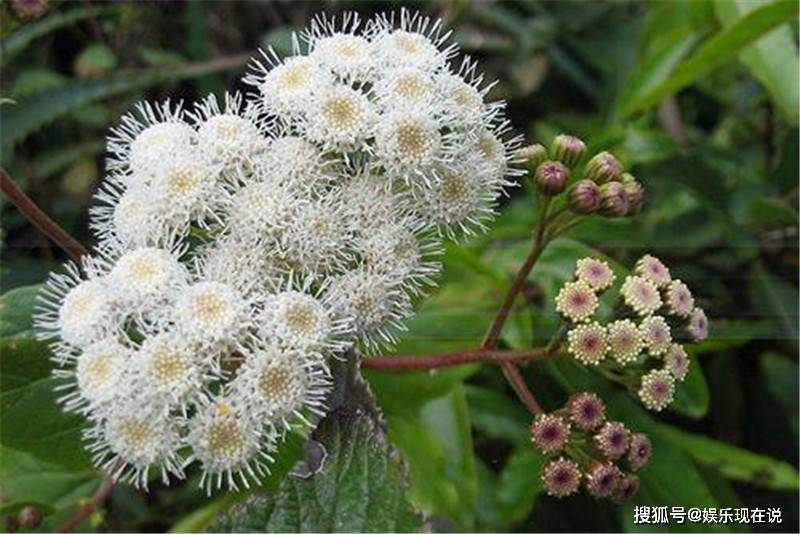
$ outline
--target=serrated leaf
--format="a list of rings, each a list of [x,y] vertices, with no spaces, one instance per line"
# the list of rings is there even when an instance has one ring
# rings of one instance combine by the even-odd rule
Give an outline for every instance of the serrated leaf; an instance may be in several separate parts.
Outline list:
[[[800,475],[794,467],[787,463],[765,455],[757,454],[733,445],[700,435],[689,433],[671,426],[661,425],[661,431],[675,445],[681,448],[693,458],[728,478],[775,490],[794,491],[800,487]]]
[[[33,285],[16,288],[5,293],[0,298],[0,337],[6,337],[15,335],[32,329],[33,325],[32,315],[35,304],[35,300],[41,286],[39,285]]]
[[[89,453],[84,449],[81,434],[86,422],[81,416],[65,414],[57,404],[56,382],[51,376],[50,352],[44,343],[26,338],[7,338],[0,341],[0,392],[0,424],[2,431],[0,442],[3,446],[29,453],[39,459],[64,469],[75,470],[89,469],[90,464]]]
[[[285,479],[275,493],[255,495],[240,506],[233,507],[221,520],[217,526],[217,531],[250,532],[369,532],[418,531],[422,525],[420,517],[407,500],[408,476],[407,468],[396,450],[388,442],[385,432],[372,407],[359,402],[355,396],[348,392],[344,404],[332,411],[319,425],[312,435],[327,451],[327,455],[319,471],[306,479],[291,476]]]

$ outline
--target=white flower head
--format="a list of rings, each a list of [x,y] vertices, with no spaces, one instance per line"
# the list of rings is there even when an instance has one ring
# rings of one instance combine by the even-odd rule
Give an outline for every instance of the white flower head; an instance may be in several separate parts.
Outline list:
[[[214,403],[200,410],[189,420],[189,431],[185,441],[192,447],[192,454],[185,464],[196,460],[200,462],[202,471],[200,486],[205,488],[209,495],[213,487],[220,489],[225,485],[228,489],[239,490],[238,481],[249,489],[250,481],[260,484],[260,479],[269,473],[266,463],[273,461],[271,455],[275,448],[275,434],[262,432],[260,425],[252,413],[226,399],[219,399]]]
[[[270,140],[265,150],[254,159],[252,167],[253,177],[258,181],[267,182],[273,188],[286,190],[299,196],[307,198],[320,195],[334,184],[340,176],[331,160],[325,157],[320,149],[305,139],[291,135],[284,135]]]
[[[57,337],[69,344],[81,347],[103,338],[120,329],[120,315],[118,307],[119,300],[116,292],[103,277],[84,279],[77,267],[72,263],[66,265],[66,273],[52,273],[43,287],[38,297],[39,306],[36,313],[35,322],[39,336],[45,339]]]
[[[254,239],[261,239],[268,243],[279,239],[286,227],[297,218],[298,212],[307,201],[301,198],[286,188],[277,188],[268,182],[252,182],[234,192],[226,201],[222,209],[229,233]]]
[[[175,329],[190,339],[206,346],[227,345],[236,342],[252,321],[249,310],[250,304],[241,293],[229,284],[211,281],[200,281],[188,287],[180,296],[174,306],[170,319]]]
[[[108,161],[109,169],[133,173],[144,179],[149,178],[160,166],[164,160],[182,152],[190,151],[196,142],[196,132],[184,119],[184,112],[180,103],[174,107],[167,101],[162,103],[154,104],[143,102],[136,105],[133,112],[123,116],[119,127],[112,128],[107,147],[110,154]]]
[[[341,79],[348,82],[357,82],[370,80],[374,62],[371,42],[365,37],[356,33],[361,22],[357,12],[345,12],[339,25],[335,17],[328,18],[324,14],[315,18],[310,25],[304,36],[308,42],[309,56],[317,61],[321,67],[329,71]]]
[[[264,242],[247,231],[234,232],[221,236],[211,243],[197,250],[195,258],[195,269],[201,279],[225,283],[246,295],[262,292],[271,292],[281,284],[283,274],[273,260],[277,259],[265,248]]]
[[[401,108],[410,109],[422,109],[433,110],[432,106],[437,95],[433,76],[427,71],[413,67],[402,67],[383,71],[381,77],[376,80],[374,91],[376,98],[382,109],[388,111]]]
[[[329,304],[307,292],[289,289],[266,297],[262,311],[256,321],[261,336],[277,346],[288,347],[305,351],[317,351],[325,353],[339,352],[347,346],[341,341],[350,331],[346,321],[334,317]]]
[[[354,234],[364,236],[372,234],[374,230],[384,226],[394,224],[410,214],[410,206],[408,195],[396,191],[392,188],[392,184],[382,176],[368,170],[362,169],[352,176],[347,183],[343,185],[341,190],[346,212],[346,218]]]
[[[162,167],[152,181],[148,191],[151,207],[158,209],[157,217],[163,221],[163,227],[179,233],[192,222],[197,222],[200,227],[207,227],[207,221],[217,219],[214,209],[221,195],[221,186],[218,179],[219,171],[216,164],[199,152],[194,154],[176,155],[163,162]]]
[[[306,426],[312,426],[304,412],[323,417],[325,410],[325,399],[331,384],[329,371],[323,359],[316,355],[267,343],[259,343],[256,347],[247,353],[244,363],[237,372],[237,378],[231,383],[232,397],[238,400],[252,412],[272,423],[277,427],[288,430],[298,422]]]
[[[468,83],[462,75],[446,72],[437,75],[435,83],[437,88],[438,104],[444,117],[444,122],[450,126],[457,128],[466,128],[483,124],[488,111],[484,103],[484,93],[478,89],[479,82]]]
[[[375,154],[377,158],[376,164],[381,166],[391,177],[402,179],[405,183],[420,182],[430,184],[433,165],[442,161],[442,145],[443,141],[438,122],[428,112],[424,110],[398,110],[382,115],[378,124],[375,139]]]
[[[183,472],[178,451],[181,445],[178,422],[159,407],[142,404],[133,400],[127,400],[115,404],[107,412],[105,420],[86,432],[86,438],[91,441],[90,450],[95,453],[94,458],[95,464],[107,471],[111,470],[121,461],[124,466],[115,473],[115,478],[131,482],[137,487],[147,488],[150,468],[154,466],[160,469],[162,480],[165,484],[169,482],[168,473],[183,479]]]
[[[320,145],[327,150],[349,151],[361,147],[364,141],[372,136],[375,119],[375,113],[374,106],[362,91],[343,85],[331,84],[319,90],[303,119],[302,128],[310,140]]]
[[[295,56],[281,60],[271,48],[266,51],[260,50],[261,60],[253,60],[250,73],[244,78],[245,82],[258,87],[261,96],[257,104],[267,113],[278,116],[285,120],[290,121],[309,109],[320,86],[331,82],[331,77],[314,58],[306,56]]]
[[[384,67],[391,67],[413,66],[424,70],[435,71],[440,69],[457,53],[457,47],[453,45],[445,46],[451,32],[442,32],[442,19],[432,19],[417,12],[411,12],[403,8],[397,18],[395,13],[378,16],[370,23],[368,32],[374,44],[375,55]]]
[[[113,285],[118,293],[122,305],[129,306],[136,311],[147,311],[159,305],[163,305],[180,292],[188,284],[189,274],[185,266],[180,261],[181,250],[177,249],[172,250],[152,247],[140,247],[123,253],[116,261],[108,275],[108,283]]]

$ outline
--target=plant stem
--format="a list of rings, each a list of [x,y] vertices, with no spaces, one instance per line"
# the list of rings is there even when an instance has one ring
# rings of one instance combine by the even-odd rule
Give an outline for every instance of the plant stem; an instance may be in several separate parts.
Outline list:
[[[22,214],[28,220],[70,256],[73,260],[78,261],[87,253],[86,249],[41,210],[13,181],[5,169],[0,166],[0,189],[3,193],[17,208]]]
[[[471,351],[447,353],[416,357],[396,357],[384,358],[378,357],[362,359],[362,367],[374,369],[393,370],[425,370],[471,363],[498,363],[528,361],[549,355],[544,347],[540,347],[526,351],[506,351],[478,349]]]
[[[108,476],[86,504],[58,528],[58,532],[63,533],[68,533],[73,531],[78,527],[103,503],[110,493],[116,481],[115,476],[122,467],[124,463],[119,459],[112,469]]]

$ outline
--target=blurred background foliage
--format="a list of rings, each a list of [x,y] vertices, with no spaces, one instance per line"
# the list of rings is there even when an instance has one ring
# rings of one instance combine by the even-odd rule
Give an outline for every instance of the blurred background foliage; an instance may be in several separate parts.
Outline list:
[[[530,141],[547,143],[562,130],[585,137],[593,149],[612,149],[647,187],[649,209],[633,219],[591,220],[553,244],[535,269],[501,340],[509,348],[543,344],[555,328],[552,300],[556,287],[571,275],[572,262],[586,254],[603,254],[621,272],[645,251],[659,256],[692,288],[711,319],[711,339],[693,348],[693,368],[672,410],[655,418],[617,387],[563,359],[533,364],[523,370],[545,408],[556,408],[577,388],[595,389],[609,402],[611,414],[652,437],[656,453],[634,501],[620,508],[579,496],[559,501],[542,495],[538,472],[543,460],[528,443],[529,417],[494,366],[469,365],[426,373],[366,373],[388,421],[390,438],[404,452],[411,475],[410,498],[437,530],[653,531],[655,525],[633,525],[634,505],[701,507],[781,507],[782,525],[668,525],[663,530],[798,530],[798,98],[797,3],[736,0],[640,2],[449,1],[407,4],[443,18],[466,53],[478,57],[489,78],[499,80],[492,96],[506,99],[512,124]],[[247,57],[259,46],[271,45],[284,54],[290,49],[290,32],[303,26],[315,12],[355,9],[366,15],[400,5],[384,2],[74,2],[7,0],[0,5],[2,36],[0,147],[3,166],[45,211],[87,245],[87,209],[103,172],[104,135],[141,98],[191,101],[207,93],[239,88]],[[45,516],[39,530],[54,530],[101,482],[80,445],[81,420],[61,415],[54,403],[46,349],[31,337],[30,311],[37,284],[65,257],[3,200],[0,317],[2,444],[0,463],[0,509],[8,531],[19,509],[33,503]],[[535,213],[524,190],[518,188],[504,204],[491,234],[448,248],[441,287],[422,305],[396,353],[423,354],[476,347],[527,249]],[[165,487],[155,483],[146,495],[121,484],[81,528],[104,531],[196,530],[207,528],[245,494],[204,497],[191,473],[187,483]],[[273,489],[301,453],[300,440],[290,440],[266,488]],[[247,528],[269,527],[255,515]]]

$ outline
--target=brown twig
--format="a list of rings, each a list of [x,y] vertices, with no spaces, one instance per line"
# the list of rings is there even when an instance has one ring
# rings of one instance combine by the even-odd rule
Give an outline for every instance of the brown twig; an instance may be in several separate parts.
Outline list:
[[[57,531],[60,533],[67,533],[72,532],[96,511],[109,495],[116,481],[114,477],[123,465],[122,460],[118,460],[112,468],[110,473],[86,504],[59,527]]]
[[[0,166],[0,189],[4,194],[30,222],[68,254],[77,261],[87,253],[86,249],[65,231],[54,221],[48,216],[14,183],[5,169]]]
[[[394,357],[384,358],[378,357],[362,359],[362,367],[366,368],[388,370],[423,370],[472,363],[496,363],[528,361],[545,356],[547,352],[545,348],[536,348],[528,351],[508,351],[486,350],[480,349],[471,351],[447,353],[415,357]]]

